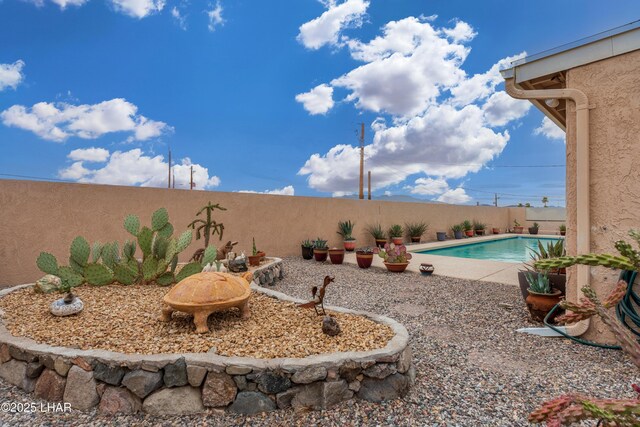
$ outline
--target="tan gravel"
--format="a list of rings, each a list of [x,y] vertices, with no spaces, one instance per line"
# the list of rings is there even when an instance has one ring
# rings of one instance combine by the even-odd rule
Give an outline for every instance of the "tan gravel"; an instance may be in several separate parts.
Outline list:
[[[160,322],[161,299],[169,289],[151,285],[135,285],[131,286],[111,285],[103,287],[82,286],[74,291],[84,302],[84,309],[80,314],[67,317],[56,317],[50,314],[48,307],[60,294],[36,294],[30,287],[14,292],[0,299],[0,306],[5,312],[5,324],[12,335],[29,337],[40,343],[84,349],[98,349],[138,354],[206,352],[214,347],[217,354],[228,356],[243,356],[261,358],[300,357],[324,353],[344,351],[366,351],[384,347],[393,335],[390,328],[363,317],[339,313],[331,313],[340,323],[342,333],[336,337],[328,337],[321,332],[322,316],[317,316],[314,310],[301,309],[291,303],[285,302],[254,292],[250,300],[251,318],[242,320],[237,308],[209,316],[209,333],[196,335],[191,316],[176,312],[171,323]]]

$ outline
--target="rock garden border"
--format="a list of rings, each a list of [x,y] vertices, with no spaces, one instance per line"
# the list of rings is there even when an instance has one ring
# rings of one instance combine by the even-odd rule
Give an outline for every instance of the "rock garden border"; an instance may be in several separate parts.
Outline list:
[[[41,399],[51,402],[66,402],[74,409],[87,410],[97,406],[99,413],[107,414],[144,412],[156,415],[175,415],[204,412],[209,408],[222,408],[228,411],[247,415],[289,407],[323,409],[343,401],[356,398],[377,402],[398,398],[406,394],[416,379],[406,327],[388,317],[336,307],[326,307],[330,310],[363,316],[392,328],[394,336],[384,348],[363,352],[338,352],[299,358],[260,359],[241,357],[229,357],[208,353],[163,354],[151,355],[126,354],[100,350],[83,350],[39,344],[29,338],[12,336],[0,320],[0,377]],[[253,290],[284,301],[303,302],[285,294],[261,287],[254,282],[251,286]],[[0,291],[0,298],[21,288],[34,285],[29,283]]]

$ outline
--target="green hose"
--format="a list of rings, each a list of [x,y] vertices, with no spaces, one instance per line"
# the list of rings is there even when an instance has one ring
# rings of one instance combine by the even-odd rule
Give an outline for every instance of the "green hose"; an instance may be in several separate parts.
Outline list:
[[[616,314],[619,320],[634,334],[640,337],[640,332],[635,328],[640,328],[640,316],[636,310],[634,305],[640,305],[640,296],[633,291],[633,285],[637,275],[636,271],[623,270],[620,275],[620,280],[624,280],[628,284],[626,293],[622,300],[616,306]],[[549,320],[561,305],[557,303],[544,319],[544,324],[551,329],[563,336],[581,344],[601,348],[617,350],[621,350],[621,347],[617,345],[611,345],[601,344],[591,341],[572,336],[561,330],[555,326],[549,323]]]

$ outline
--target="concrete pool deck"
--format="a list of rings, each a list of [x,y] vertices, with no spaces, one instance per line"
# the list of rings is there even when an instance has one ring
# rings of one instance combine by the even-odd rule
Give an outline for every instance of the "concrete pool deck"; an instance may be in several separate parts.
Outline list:
[[[457,246],[488,241],[501,240],[520,236],[535,238],[558,238],[562,236],[554,235],[504,234],[449,240],[415,244],[407,244],[407,250],[412,253],[412,259],[406,271],[419,272],[420,263],[431,263],[435,268],[434,275],[473,280],[506,284],[518,286],[517,271],[524,269],[524,263],[514,263],[436,255],[415,253],[416,251]],[[381,257],[374,256],[372,267],[386,268]],[[357,264],[355,253],[346,253],[344,262]]]

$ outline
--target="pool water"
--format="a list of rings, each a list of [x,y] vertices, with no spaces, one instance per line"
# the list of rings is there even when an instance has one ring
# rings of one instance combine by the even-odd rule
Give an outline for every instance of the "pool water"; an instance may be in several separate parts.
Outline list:
[[[538,250],[538,240],[546,247],[549,242],[555,243],[562,239],[556,238],[538,238],[532,237],[518,236],[509,238],[496,240],[473,243],[443,248],[418,251],[416,253],[424,254],[477,259],[516,263],[530,262],[533,249]]]

